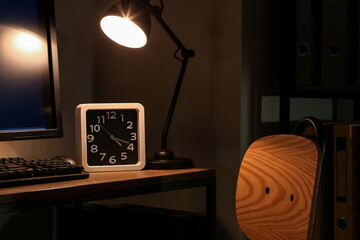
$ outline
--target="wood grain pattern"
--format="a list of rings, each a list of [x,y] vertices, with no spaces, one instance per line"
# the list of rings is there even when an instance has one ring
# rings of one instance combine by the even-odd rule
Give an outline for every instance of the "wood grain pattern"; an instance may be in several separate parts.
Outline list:
[[[317,171],[318,159],[319,154],[316,145],[311,141],[303,137],[292,135],[273,135],[256,140],[248,149],[241,164],[238,179],[236,193],[236,214],[239,225],[243,232],[251,239],[306,239],[309,225],[311,208]]]

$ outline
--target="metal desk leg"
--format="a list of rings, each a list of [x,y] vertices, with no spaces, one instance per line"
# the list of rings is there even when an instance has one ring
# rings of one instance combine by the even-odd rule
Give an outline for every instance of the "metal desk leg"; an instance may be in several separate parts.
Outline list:
[[[217,239],[216,238],[216,179],[214,178],[209,181],[209,182],[206,186],[206,239],[211,240]]]

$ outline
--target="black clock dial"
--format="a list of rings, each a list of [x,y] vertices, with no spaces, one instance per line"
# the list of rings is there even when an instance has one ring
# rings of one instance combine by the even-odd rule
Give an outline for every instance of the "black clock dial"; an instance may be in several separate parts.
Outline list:
[[[86,110],[86,123],[87,131],[86,135],[87,141],[87,160],[89,166],[106,166],[134,164],[138,163],[139,159],[138,152],[138,112],[134,109],[108,109],[104,110]]]

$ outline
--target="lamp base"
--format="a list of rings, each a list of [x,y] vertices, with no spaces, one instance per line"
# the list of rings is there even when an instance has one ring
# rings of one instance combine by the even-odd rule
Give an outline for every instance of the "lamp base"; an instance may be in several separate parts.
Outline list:
[[[169,169],[179,169],[192,168],[194,167],[193,162],[191,159],[185,158],[175,158],[173,152],[165,150],[154,153],[156,154],[154,158],[148,158],[146,162],[146,168],[149,169],[159,169],[157,170],[164,169],[162,170]]]

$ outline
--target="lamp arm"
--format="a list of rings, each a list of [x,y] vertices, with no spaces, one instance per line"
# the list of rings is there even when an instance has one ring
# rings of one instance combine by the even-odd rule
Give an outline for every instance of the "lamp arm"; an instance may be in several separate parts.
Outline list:
[[[162,151],[166,151],[167,149],[167,137],[170,126],[175,108],[180,91],[183,79],[187,65],[189,57],[185,57],[182,61],[182,64],[179,75],[171,102],[166,120],[163,131],[162,138]]]
[[[166,151],[167,153],[167,137],[176,105],[177,101],[180,91],[185,72],[189,58],[194,57],[195,53],[193,50],[187,49],[185,47],[161,17],[162,8],[157,6],[153,6],[148,2],[149,11],[162,27],[170,37],[174,41],[177,46],[180,51],[181,49],[181,56],[184,58],[180,60],[182,63],[178,78],[172,99],[164,127],[162,137],[162,149],[161,151],[163,155]],[[171,152],[165,155],[169,156],[168,154],[173,157]]]
[[[162,10],[163,9],[157,6],[154,6],[149,3],[148,4],[148,8],[150,13],[158,22],[170,37],[176,44],[181,51],[185,51],[187,50],[185,47],[174,33],[161,17]]]

